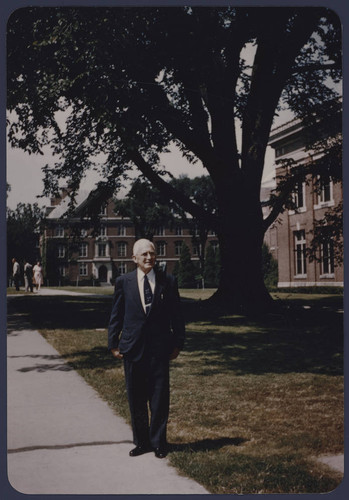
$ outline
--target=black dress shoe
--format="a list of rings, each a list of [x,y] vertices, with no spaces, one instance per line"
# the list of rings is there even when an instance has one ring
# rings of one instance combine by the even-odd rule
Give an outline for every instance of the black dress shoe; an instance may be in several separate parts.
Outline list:
[[[137,446],[129,452],[129,456],[134,457],[139,456],[146,453],[150,451],[150,448],[145,446]]]
[[[167,450],[163,448],[155,448],[154,452],[156,457],[161,459],[166,457],[167,455]]]

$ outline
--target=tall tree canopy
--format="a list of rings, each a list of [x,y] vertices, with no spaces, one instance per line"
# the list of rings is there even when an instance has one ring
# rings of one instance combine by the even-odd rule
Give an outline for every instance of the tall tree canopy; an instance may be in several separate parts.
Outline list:
[[[104,154],[103,170],[106,182],[116,188],[127,177],[129,169],[135,166],[153,185],[197,219],[206,219],[208,227],[214,227],[218,235],[222,265],[221,279],[216,297],[232,306],[260,306],[263,310],[271,300],[264,286],[261,268],[261,248],[265,229],[260,202],[260,188],[268,139],[275,115],[286,104],[300,117],[313,116],[321,103],[323,112],[336,95],[328,84],[329,78],[339,81],[341,60],[340,22],[335,13],[325,8],[196,7],[62,8],[29,8],[18,10],[12,15],[8,25],[8,107],[10,113],[9,137],[12,144],[32,153],[40,153],[48,143],[57,157],[57,163],[45,167],[45,191],[55,190],[59,179],[66,178],[75,191],[85,172]],[[212,214],[168,182],[159,156],[174,143],[191,163],[200,160],[212,179],[217,199],[217,212]],[[242,56],[247,47],[253,48],[254,55],[250,62]]]

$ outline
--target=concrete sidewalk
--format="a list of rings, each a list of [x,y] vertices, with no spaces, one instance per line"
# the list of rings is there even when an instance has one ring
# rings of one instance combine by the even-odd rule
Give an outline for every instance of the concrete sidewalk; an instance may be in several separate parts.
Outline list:
[[[110,408],[84,380],[64,362],[55,349],[37,332],[23,325],[20,316],[8,318],[10,327],[7,336],[8,372],[8,477],[13,489],[25,494],[208,494],[204,488],[195,482],[178,474],[169,464],[167,459],[159,460],[151,453],[138,457],[129,457],[128,452],[133,447],[131,430],[124,420],[114,414]]]

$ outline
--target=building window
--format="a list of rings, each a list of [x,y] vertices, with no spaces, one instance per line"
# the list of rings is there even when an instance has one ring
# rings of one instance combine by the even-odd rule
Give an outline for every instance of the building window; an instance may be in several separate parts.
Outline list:
[[[326,241],[324,241],[321,245],[321,274],[324,275],[333,275],[334,273],[334,250],[333,241],[334,240],[330,239]]]
[[[211,230],[209,234],[212,236],[216,236],[217,234],[215,230]]]
[[[105,257],[106,255],[106,244],[104,243],[99,243],[98,246],[98,257]]]
[[[161,242],[157,242],[156,245],[157,255],[161,257],[165,256],[166,254],[166,243],[162,241]]]
[[[107,234],[107,229],[105,225],[103,225],[100,227],[100,231],[99,235],[102,236],[106,236]]]
[[[165,230],[163,226],[158,226],[155,231],[155,235],[160,236],[164,236],[165,234]]]
[[[81,243],[79,246],[79,257],[87,257],[88,255],[88,247],[87,243]]]
[[[317,201],[318,206],[320,206],[328,203],[333,201],[333,183],[331,177],[328,175],[323,175],[319,176],[317,181],[318,185],[317,187],[318,191],[317,197],[318,203]]]
[[[192,252],[193,256],[199,256],[201,252],[200,253],[201,245],[196,243],[197,244],[193,244],[192,248]]]
[[[55,229],[55,236],[58,237],[64,237],[64,228],[61,226],[57,226]]]
[[[87,276],[88,274],[88,267],[87,263],[79,263],[79,276]]]
[[[85,237],[87,236],[87,230],[85,229],[81,229],[80,232],[80,236],[84,238]]]
[[[210,243],[213,248],[215,254],[218,251],[219,247],[219,242],[217,241],[211,241]]]
[[[58,268],[59,274],[61,277],[65,277],[66,275],[66,267],[64,265],[60,265]]]
[[[118,228],[118,235],[121,236],[126,236],[126,227],[123,225],[119,225]]]
[[[107,203],[103,203],[101,206],[100,213],[100,215],[107,215]]]
[[[295,267],[297,276],[305,276],[307,271],[306,270],[306,246],[305,231],[301,230],[294,233],[295,241]]]
[[[182,247],[183,242],[182,241],[179,241],[175,242],[175,256],[179,256],[181,255]]]
[[[304,182],[300,182],[296,184],[294,192],[292,194],[292,199],[295,209],[301,209],[305,208],[305,184]]]
[[[183,235],[183,228],[181,227],[177,227],[176,226],[175,233],[178,237],[179,234],[180,236]]]
[[[58,248],[58,257],[60,258],[64,258],[65,256],[65,246],[63,245],[59,245]]]
[[[118,251],[118,257],[126,257],[127,253],[127,244],[124,242],[119,242],[118,244],[118,248],[117,253]]]
[[[119,275],[122,275],[127,273],[127,264],[123,262],[122,262],[118,265],[118,269]]]

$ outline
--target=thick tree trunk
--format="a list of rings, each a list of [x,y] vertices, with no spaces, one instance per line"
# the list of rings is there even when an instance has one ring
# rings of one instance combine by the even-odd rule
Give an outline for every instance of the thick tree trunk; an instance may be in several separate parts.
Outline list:
[[[220,281],[218,289],[212,300],[233,312],[241,312],[249,314],[255,314],[271,310],[273,306],[273,301],[265,286],[262,273],[262,266],[263,220],[261,207],[258,196],[251,194],[251,190],[243,189],[243,182],[237,182],[233,185],[224,187],[224,194],[220,193],[220,223],[218,231],[218,235],[222,268]]]

